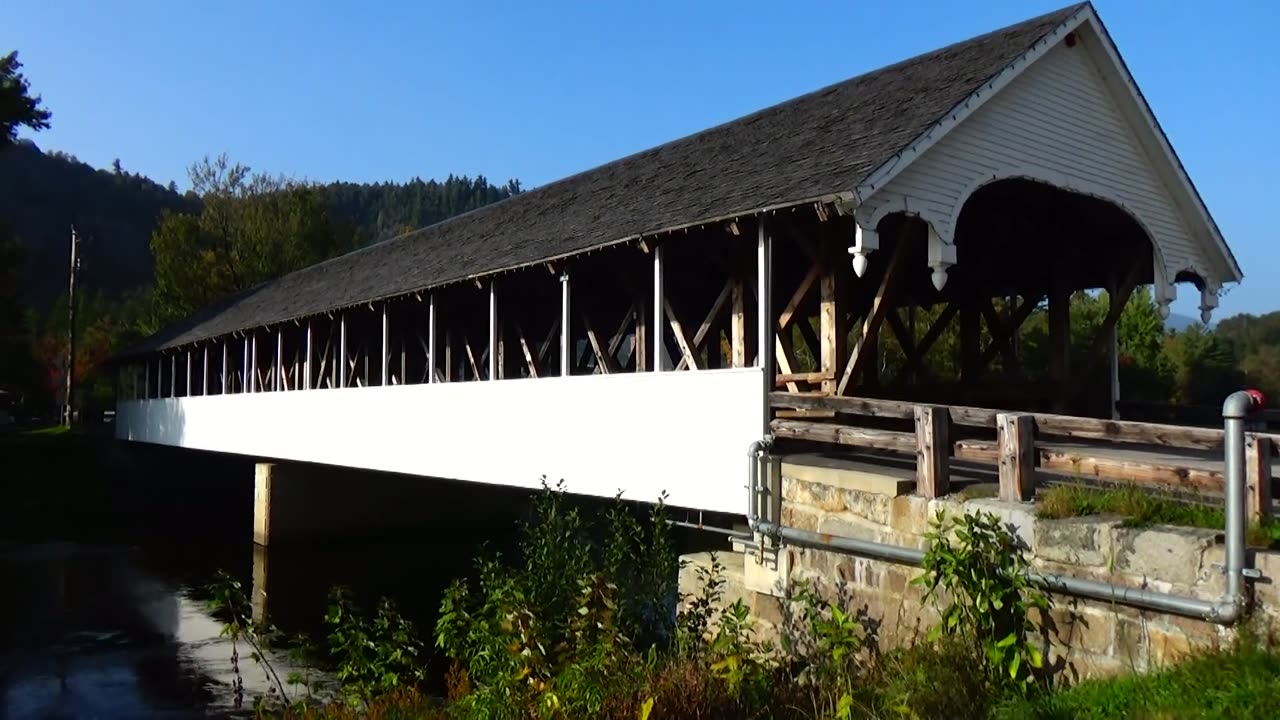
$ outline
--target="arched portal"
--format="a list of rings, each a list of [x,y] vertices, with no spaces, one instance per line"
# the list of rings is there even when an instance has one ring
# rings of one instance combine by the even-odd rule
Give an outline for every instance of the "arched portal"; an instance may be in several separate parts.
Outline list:
[[[889,225],[914,228],[901,236],[906,243],[904,273],[885,321],[877,331],[881,372],[852,393],[919,401],[1110,416],[1118,396],[1118,366],[1114,331],[1122,309],[1139,287],[1162,281],[1158,249],[1141,221],[1113,202],[1032,179],[1017,177],[991,181],[968,194],[954,224],[954,259],[942,291],[935,290],[929,265],[930,244],[939,242],[920,218],[904,226],[901,212],[887,215],[877,228],[882,238],[892,235]]]

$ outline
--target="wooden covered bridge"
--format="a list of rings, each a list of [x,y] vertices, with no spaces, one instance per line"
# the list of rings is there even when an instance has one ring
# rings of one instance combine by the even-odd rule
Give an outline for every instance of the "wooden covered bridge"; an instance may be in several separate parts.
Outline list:
[[[228,299],[149,339],[122,358],[116,432],[121,439],[279,459],[518,486],[563,478],[574,492],[651,499],[666,490],[675,506],[742,514],[745,451],[766,433],[913,453],[922,437],[931,454],[921,464],[945,469],[953,457],[994,458],[998,448],[938,442],[950,421],[967,419],[994,432],[996,414],[971,407],[1108,418],[1117,398],[1115,322],[1135,287],[1149,284],[1163,314],[1179,291],[1195,293],[1207,318],[1224,283],[1239,282],[1242,272],[1090,4],[1079,4],[916,57],[542,187],[485,208],[299,271]],[[1086,340],[1085,367],[1072,367],[1070,294],[1103,289],[1111,299],[1100,336]],[[1046,312],[1050,356],[1032,362],[1015,342],[1020,324]],[[891,341],[903,358],[892,369],[882,358]],[[1161,437],[1157,426],[1136,437]]]

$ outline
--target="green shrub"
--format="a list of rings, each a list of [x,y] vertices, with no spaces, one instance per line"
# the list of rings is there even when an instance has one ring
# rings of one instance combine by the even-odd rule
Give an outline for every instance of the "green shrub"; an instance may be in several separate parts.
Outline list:
[[[912,582],[926,588],[925,600],[938,602],[944,592],[950,601],[941,611],[941,622],[930,631],[930,641],[936,641],[945,636],[967,645],[995,679],[1006,676],[1013,681],[1028,683],[1034,679],[1033,670],[1042,667],[1042,657],[1032,640],[1034,629],[1029,617],[1031,608],[1049,609],[1049,598],[1031,585],[1028,577],[1029,565],[1019,541],[993,513],[962,514],[957,521],[940,510],[927,533],[928,547],[922,566],[923,573]]]

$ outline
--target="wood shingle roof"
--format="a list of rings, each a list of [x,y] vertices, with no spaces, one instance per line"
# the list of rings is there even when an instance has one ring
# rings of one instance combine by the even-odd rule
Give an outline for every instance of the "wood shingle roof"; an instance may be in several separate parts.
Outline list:
[[[1085,6],[1081,3],[873,71],[720,125],[549,184],[484,208],[295,272],[215,304],[143,341],[128,354],[166,349],[242,330],[305,317],[588,251],[668,229],[846,193],[1046,35]]]

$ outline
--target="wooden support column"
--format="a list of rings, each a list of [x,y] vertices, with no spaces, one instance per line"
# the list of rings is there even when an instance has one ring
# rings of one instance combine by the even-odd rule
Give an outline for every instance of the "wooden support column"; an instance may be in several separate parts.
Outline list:
[[[760,216],[758,220],[757,259],[757,295],[756,330],[757,364],[762,370],[763,386],[762,393],[763,413],[762,411],[763,431],[766,435],[769,431],[772,410],[769,401],[769,395],[774,389],[775,375],[773,351],[776,337],[775,329],[776,323],[772,308],[773,281],[772,274],[772,239],[767,230],[764,217]]]
[[[487,380],[492,381],[498,379],[499,358],[498,343],[499,332],[496,287],[496,281],[491,280],[489,284],[489,323]]]
[[[248,336],[242,337],[242,371],[240,393],[248,393],[252,392],[252,385],[250,369],[251,357],[251,342]]]
[[[453,359],[453,338],[451,330],[446,329],[445,338],[445,347],[443,361],[444,366],[442,371],[444,381],[449,382],[453,381],[454,364]]]
[[[186,354],[185,371],[185,384],[184,395],[190,397],[193,393],[192,379],[193,351],[189,348]]]
[[[1263,524],[1272,519],[1272,441],[1268,438],[1247,433],[1245,444],[1245,467],[1247,487],[1247,517],[1251,523]]]
[[[977,379],[982,373],[980,362],[981,347],[980,342],[981,338],[979,313],[971,298],[965,298],[959,312],[960,368],[960,379],[968,381]]]
[[[666,370],[666,354],[664,344],[665,307],[666,305],[664,289],[663,266],[663,246],[659,244],[654,248],[653,285],[653,309],[652,343],[653,353],[652,364],[654,373]]]
[[[1114,420],[1120,420],[1118,405],[1121,399],[1119,364],[1118,326],[1112,326],[1108,331],[1110,363],[1109,372],[1109,403],[1110,417]]]
[[[345,388],[347,384],[348,366],[347,331],[345,320],[346,316],[345,311],[339,313],[339,362],[335,364],[335,371],[338,375],[338,388]]]
[[[916,473],[918,494],[926,498],[935,498],[945,496],[950,492],[949,479],[949,459],[951,448],[949,437],[949,411],[946,407],[926,406],[914,406],[917,464]]]
[[[274,391],[280,391],[286,389],[284,381],[283,334],[283,326],[277,330],[275,374],[273,379]]]
[[[203,349],[202,376],[202,388],[201,395],[206,397],[209,393],[209,351],[207,343]]]
[[[837,394],[843,395],[847,392],[852,380],[869,367],[878,362],[877,338],[885,314],[889,306],[890,295],[895,287],[906,252],[909,237],[905,229],[898,236],[891,256],[881,278],[880,283],[863,320],[862,329],[855,346],[850,353],[837,388]]]
[[[220,394],[227,394],[228,390],[228,381],[229,365],[228,361],[229,349],[228,350],[229,340],[224,340],[222,344],[222,367],[220,379]]]
[[[436,293],[431,293],[429,297],[428,318],[428,342],[427,357],[428,380],[429,384],[437,382],[437,322]]]
[[[824,265],[819,285],[819,349],[820,370],[824,377],[821,384],[822,394],[833,395],[838,393],[840,384],[837,377],[842,365],[846,352],[846,333],[842,331],[842,319],[844,310],[839,303],[840,294],[837,284],[837,271],[838,265],[829,250],[824,256]],[[807,322],[802,317],[800,323]]]
[[[999,413],[996,418],[998,458],[999,496],[1002,501],[1028,502],[1034,498],[1035,482],[1035,445],[1033,416],[1027,414],[1009,413]]]
[[[1048,318],[1050,365],[1050,378],[1056,385],[1053,410],[1059,413],[1065,412],[1070,398],[1070,304],[1071,294],[1056,278],[1048,302]]]
[[[572,366],[571,303],[571,288],[569,271],[565,269],[560,276],[561,284],[560,348],[560,376],[567,376],[571,374]]]
[[[648,341],[649,331],[648,320],[646,312],[646,303],[644,297],[637,297],[635,301],[636,316],[633,343],[633,349],[635,356],[635,372],[646,372],[649,368],[648,360],[651,347]]]
[[[730,342],[732,358],[732,366],[736,368],[747,367],[751,354],[748,347],[750,335],[748,328],[748,323],[746,305],[746,283],[740,274],[734,281],[732,292],[732,305],[730,325]]]
[[[381,321],[381,357],[380,384],[385,386],[390,384],[390,349],[389,326],[389,318],[388,303],[384,301],[382,304]]]
[[[308,318],[305,330],[305,358],[303,364],[303,370],[305,377],[302,385],[302,389],[309,390],[313,389],[312,361],[313,353],[313,329],[312,320]]]

